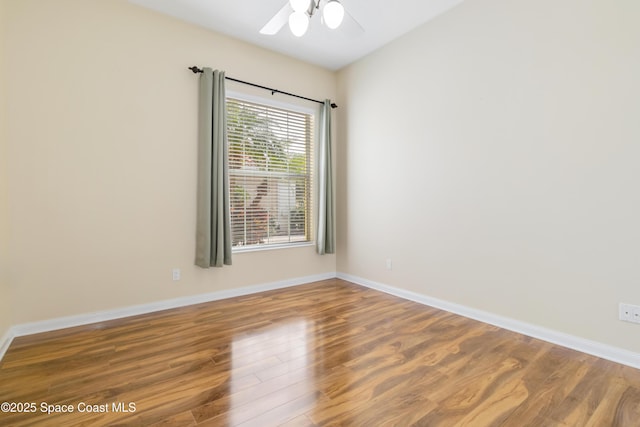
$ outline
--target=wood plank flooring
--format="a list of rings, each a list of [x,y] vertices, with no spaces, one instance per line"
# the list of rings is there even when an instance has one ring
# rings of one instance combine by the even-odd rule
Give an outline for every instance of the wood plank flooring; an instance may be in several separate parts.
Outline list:
[[[105,425],[158,426],[488,426],[640,426],[640,371],[336,279],[301,286],[15,339],[0,365],[0,402],[15,402],[14,409],[24,409],[24,404],[35,403],[34,413],[0,413],[0,426],[101,426]],[[73,413],[43,412],[43,403],[59,410],[72,408]]]

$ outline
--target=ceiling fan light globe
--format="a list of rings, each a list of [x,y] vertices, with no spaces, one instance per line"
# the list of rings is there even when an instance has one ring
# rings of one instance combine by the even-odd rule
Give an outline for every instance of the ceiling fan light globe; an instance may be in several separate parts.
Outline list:
[[[294,36],[299,37],[303,36],[306,32],[308,28],[309,24],[309,17],[303,12],[293,12],[289,17],[289,25],[290,29]]]
[[[289,0],[289,2],[292,8],[295,12],[306,12],[309,8],[311,0]]]
[[[344,16],[344,7],[339,1],[335,0],[331,0],[326,3],[323,9],[323,16],[325,24],[331,29],[335,29],[339,27],[343,20]]]

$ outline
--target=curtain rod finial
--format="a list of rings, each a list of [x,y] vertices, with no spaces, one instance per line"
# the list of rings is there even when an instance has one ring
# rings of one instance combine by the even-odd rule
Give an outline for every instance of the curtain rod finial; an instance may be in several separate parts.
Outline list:
[[[193,67],[188,67],[188,69],[189,69],[194,73],[201,73],[204,71],[196,66],[191,66]]]
[[[334,103],[331,103],[331,108],[334,109],[338,107],[338,105]]]

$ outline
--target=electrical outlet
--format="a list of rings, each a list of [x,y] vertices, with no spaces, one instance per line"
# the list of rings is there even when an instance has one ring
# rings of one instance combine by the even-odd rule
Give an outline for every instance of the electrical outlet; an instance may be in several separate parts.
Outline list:
[[[640,324],[640,306],[630,305],[632,304],[619,303],[619,320],[626,321]]]
[[[392,259],[386,259],[386,269],[388,270],[392,270]]]
[[[174,268],[172,271],[172,275],[173,281],[179,281],[181,278],[181,272],[179,268]]]
[[[628,304],[620,303],[619,306],[619,320],[628,321],[632,321],[632,310],[630,305]]]

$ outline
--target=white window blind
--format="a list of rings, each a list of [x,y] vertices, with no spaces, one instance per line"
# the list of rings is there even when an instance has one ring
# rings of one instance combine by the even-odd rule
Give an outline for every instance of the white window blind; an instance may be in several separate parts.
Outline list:
[[[312,155],[313,115],[227,97],[227,114],[228,132],[232,243],[235,248],[255,246],[284,245],[310,241],[312,172]]]

